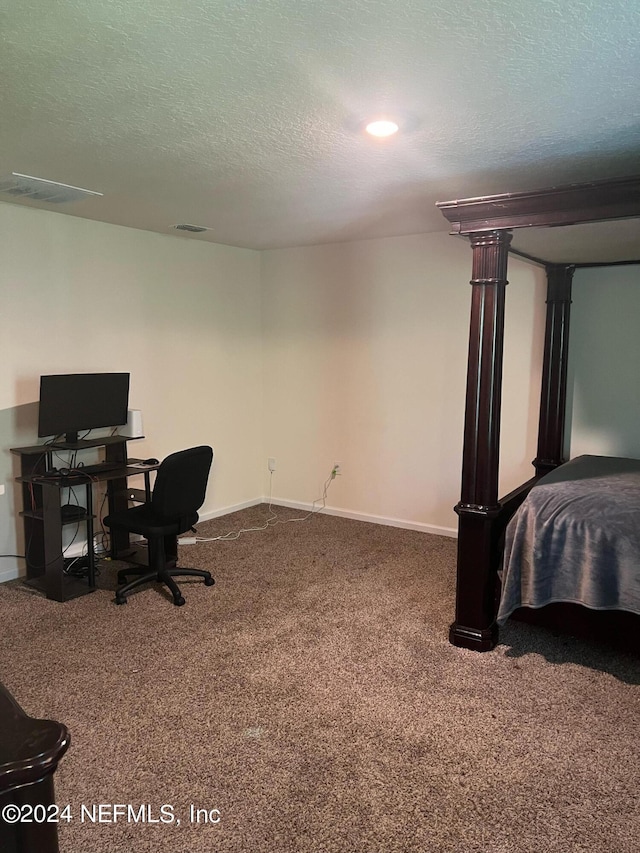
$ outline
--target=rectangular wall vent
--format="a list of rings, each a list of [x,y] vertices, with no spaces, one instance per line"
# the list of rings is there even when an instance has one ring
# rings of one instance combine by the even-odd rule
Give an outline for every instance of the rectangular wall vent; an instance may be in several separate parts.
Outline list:
[[[72,202],[95,196],[102,197],[102,193],[44,179],[13,172],[10,176],[0,178],[0,194],[22,199],[27,199],[55,204]]]

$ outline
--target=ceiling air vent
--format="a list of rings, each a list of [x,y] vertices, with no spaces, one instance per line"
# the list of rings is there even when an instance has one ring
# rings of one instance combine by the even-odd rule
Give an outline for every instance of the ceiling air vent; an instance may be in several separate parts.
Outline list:
[[[176,230],[183,231],[193,233],[200,233],[205,232],[212,229],[208,227],[185,223],[177,224],[172,227]]]
[[[23,199],[58,204],[72,202],[95,196],[102,197],[102,193],[84,189],[69,185],[14,172],[9,176],[0,179],[0,194],[12,197],[16,199]]]

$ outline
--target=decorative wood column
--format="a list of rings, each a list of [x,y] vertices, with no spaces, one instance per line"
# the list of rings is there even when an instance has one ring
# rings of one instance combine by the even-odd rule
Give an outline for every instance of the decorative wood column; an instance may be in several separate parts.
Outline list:
[[[493,648],[498,638],[496,616],[496,535],[493,528],[493,521],[498,511],[498,476],[505,294],[508,254],[512,234],[505,229],[469,235],[473,252],[472,292],[461,498],[455,509],[459,518],[456,618],[450,629],[450,643],[483,652]]]
[[[40,853],[58,853],[58,823],[41,819],[43,815],[56,818],[53,775],[61,758],[69,747],[70,737],[67,728],[59,722],[32,718],[27,715],[4,686],[0,683],[0,810],[9,808],[14,818],[17,808],[25,820],[12,822],[0,818],[0,849],[5,853],[24,853],[31,850]]]
[[[451,643],[482,651],[489,649],[497,642],[497,628],[495,624],[497,576],[501,556],[499,542],[504,523],[521,502],[536,477],[506,497],[498,508],[497,485],[499,423],[503,333],[503,305],[507,255],[511,229],[566,225],[640,217],[640,174],[630,177],[590,183],[555,186],[538,190],[436,202],[454,234],[470,237],[474,254],[473,293],[464,447],[462,497],[456,508],[459,517],[458,570],[456,617],[450,631]],[[564,297],[551,299],[548,343],[543,406],[547,410],[541,421],[538,457],[533,463],[543,473],[562,459],[562,435],[564,428],[565,371],[569,308],[568,289]],[[552,273],[564,278],[564,288],[568,288],[571,267],[564,266],[564,272]]]
[[[542,476],[564,462],[564,438],[566,418],[566,394],[571,292],[572,281],[575,265],[554,265],[546,266],[547,280],[547,307],[540,408],[537,455],[533,463],[537,476]]]

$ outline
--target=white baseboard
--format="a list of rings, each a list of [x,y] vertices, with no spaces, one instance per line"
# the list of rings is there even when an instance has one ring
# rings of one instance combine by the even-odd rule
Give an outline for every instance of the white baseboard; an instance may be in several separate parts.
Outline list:
[[[20,577],[24,576],[25,572],[23,569],[22,572],[18,566],[15,566],[1,570],[0,571],[0,583],[2,583],[17,579]]]
[[[347,510],[342,508],[326,506],[320,510],[323,514],[332,515],[365,522],[412,530],[420,532],[456,538],[458,531],[454,528],[442,527],[400,519],[379,516]],[[233,505],[213,510],[200,514],[200,521],[205,521],[223,516],[254,506],[269,502],[269,497],[261,497]],[[271,504],[309,512],[314,508],[312,504],[271,497]],[[16,565],[0,571],[0,583],[17,579],[24,576],[25,572]],[[80,543],[75,543],[65,552],[65,556],[74,557],[84,552],[84,546]]]
[[[414,530],[420,532],[457,538],[458,533],[456,528],[443,527],[400,519],[380,516],[357,512],[335,507],[327,506],[321,509],[322,514],[333,515],[360,521],[405,529]],[[304,503],[271,497],[271,504],[307,511],[311,511],[314,506],[310,503]],[[264,498],[262,502],[268,502],[269,498]]]
[[[199,521],[206,521],[248,508],[254,506],[258,505],[264,502],[265,498],[261,497],[243,502],[233,505],[202,513],[199,514]]]

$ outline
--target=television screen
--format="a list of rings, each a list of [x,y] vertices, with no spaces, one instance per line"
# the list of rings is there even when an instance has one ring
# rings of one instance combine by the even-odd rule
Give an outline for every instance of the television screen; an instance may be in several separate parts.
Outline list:
[[[127,418],[130,373],[88,373],[83,374],[49,375],[41,376],[38,433],[39,437],[65,435],[67,443],[75,443],[78,439],[77,432],[102,427],[111,427],[126,424]]]

